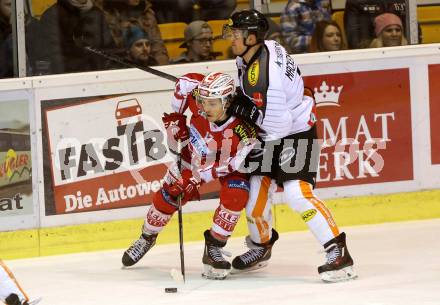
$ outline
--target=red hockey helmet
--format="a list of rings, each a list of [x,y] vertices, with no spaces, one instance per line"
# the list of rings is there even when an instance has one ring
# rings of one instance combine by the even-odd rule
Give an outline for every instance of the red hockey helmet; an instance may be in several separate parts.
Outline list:
[[[199,102],[201,102],[205,99],[221,99],[223,106],[228,101],[232,100],[235,94],[235,83],[233,78],[229,75],[224,73],[218,72],[214,72],[209,74],[199,83],[198,88],[198,92],[197,97]]]

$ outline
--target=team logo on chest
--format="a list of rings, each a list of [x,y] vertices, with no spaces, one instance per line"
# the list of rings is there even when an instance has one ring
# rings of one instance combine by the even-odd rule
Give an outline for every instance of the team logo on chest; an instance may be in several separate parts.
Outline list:
[[[259,62],[257,61],[255,61],[250,67],[248,71],[248,79],[249,83],[251,86],[255,86],[257,84],[259,76]]]
[[[204,137],[202,137],[198,130],[192,125],[190,127],[190,143],[192,146],[194,151],[200,156],[206,156],[208,153],[208,148],[206,143]]]

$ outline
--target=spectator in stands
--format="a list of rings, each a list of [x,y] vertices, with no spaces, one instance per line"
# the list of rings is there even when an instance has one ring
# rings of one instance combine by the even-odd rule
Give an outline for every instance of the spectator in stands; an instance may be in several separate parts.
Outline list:
[[[183,52],[180,56],[170,61],[174,64],[181,63],[198,62],[203,61],[214,60],[217,54],[213,53],[212,49],[213,43],[213,32],[211,28],[208,23],[204,21],[199,20],[191,22],[185,29],[184,34],[184,42],[179,48],[186,48],[188,51]]]
[[[123,48],[123,33],[131,26],[138,26],[148,35],[151,46],[151,55],[159,65],[163,65],[168,64],[169,59],[168,54],[160,33],[155,14],[152,9],[151,2],[148,0],[95,0],[96,5],[103,9],[106,19],[110,27],[112,35],[118,48]]]
[[[343,39],[342,31],[337,23],[333,21],[319,21],[316,25],[315,30],[312,36],[310,45],[309,52],[315,52],[336,51],[346,49],[346,45]]]
[[[371,48],[382,47],[387,47],[407,45],[407,41],[403,34],[403,27],[402,23],[400,19],[397,15],[390,13],[385,13],[380,15],[375,18],[375,30],[376,38],[371,42],[370,46]]]
[[[11,32],[10,15],[11,17],[11,0],[0,0],[0,43],[1,43],[8,37]]]
[[[12,40],[10,19],[11,13],[11,0],[0,0],[0,78],[13,77],[12,52]]]
[[[237,1],[235,0],[152,0],[154,10],[160,23],[184,22],[189,23],[194,20],[215,20],[228,19],[230,15],[236,7]]]
[[[152,66],[158,64],[156,60],[151,56],[151,44],[147,33],[143,31],[140,27],[135,26],[131,26],[125,31],[123,35],[124,41],[124,46],[126,50],[126,57],[128,61],[142,66]]]
[[[40,21],[42,33],[41,39],[45,39],[45,57],[50,63],[52,73],[59,73],[80,72],[98,70],[104,69],[106,61],[102,58],[86,52],[83,47],[87,45],[102,50],[110,49],[114,48],[114,43],[107,23],[101,10],[94,6],[91,0],[58,0],[55,4],[48,8],[43,14]]]
[[[282,34],[287,46],[287,50],[293,53],[303,53],[307,52],[316,23],[322,20],[330,20],[331,16],[331,8],[329,0],[289,0],[281,15],[281,26]]]
[[[400,17],[404,25],[406,18],[406,9],[405,0],[347,0],[346,3],[344,15],[344,20],[345,32],[347,36],[348,46],[350,49],[361,48],[368,48],[372,40],[375,36],[374,23],[374,19],[379,15],[385,13],[392,13]]]
[[[13,44],[10,20],[11,12],[11,0],[0,0],[0,28],[1,26],[0,35],[0,78],[13,77],[14,75],[14,69],[12,56],[13,52]],[[39,21],[31,16],[32,15],[25,11],[25,28],[26,50],[27,58],[26,62],[27,66],[27,75],[32,75],[33,71],[35,71],[35,63],[40,57],[42,47],[40,44],[39,25]]]

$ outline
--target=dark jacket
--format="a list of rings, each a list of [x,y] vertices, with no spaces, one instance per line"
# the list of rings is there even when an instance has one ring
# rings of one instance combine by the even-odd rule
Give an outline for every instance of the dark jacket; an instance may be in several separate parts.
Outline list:
[[[0,43],[1,43],[6,40],[7,36],[8,37],[12,30],[11,31],[11,26],[8,20],[4,19],[1,15],[0,17]]]
[[[365,48],[369,46],[373,38],[375,38],[374,25],[374,20],[376,16],[385,13],[393,13],[400,17],[405,29],[406,15],[406,11],[405,0],[347,0],[345,8],[344,19],[345,32],[347,37],[348,45],[350,49],[359,48]]]
[[[104,69],[105,65],[104,59],[86,52],[83,48],[86,44],[102,50],[114,48],[114,42],[111,35],[110,30],[105,20],[104,15],[98,8],[94,7],[88,11],[82,12],[77,8],[72,6],[67,0],[58,0],[56,4],[47,9],[43,14],[40,21],[41,22],[42,38],[45,42],[45,59],[49,61],[52,73],[59,73],[80,72],[98,70]]]

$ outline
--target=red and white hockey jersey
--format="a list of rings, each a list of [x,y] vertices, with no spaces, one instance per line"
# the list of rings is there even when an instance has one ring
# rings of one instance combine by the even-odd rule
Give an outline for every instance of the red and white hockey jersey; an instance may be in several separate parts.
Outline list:
[[[174,111],[183,113],[188,107],[192,113],[189,130],[190,136],[189,144],[186,148],[188,149],[191,160],[186,159],[185,162],[191,162],[192,169],[197,171],[204,182],[208,182],[219,177],[223,177],[239,169],[247,155],[252,149],[257,141],[257,131],[255,127],[248,123],[231,115],[221,126],[210,122],[203,116],[203,113],[197,104],[193,93],[198,84],[204,77],[202,74],[188,74],[183,77],[186,81],[178,83],[173,97],[172,106]]]

